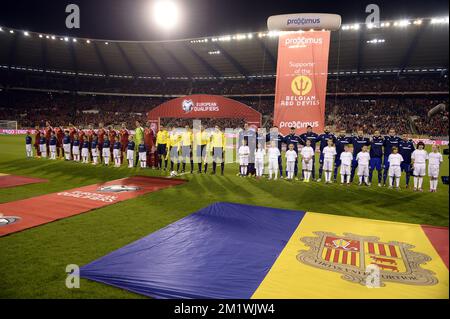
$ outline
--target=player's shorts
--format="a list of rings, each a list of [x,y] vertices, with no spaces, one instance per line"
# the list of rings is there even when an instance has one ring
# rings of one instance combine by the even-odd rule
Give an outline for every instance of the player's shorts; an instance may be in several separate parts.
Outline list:
[[[147,159],[147,153],[145,152],[139,152],[139,160],[142,161],[146,161]]]
[[[102,151],[102,156],[105,157],[110,157],[111,154],[110,149],[111,148],[106,147],[108,148],[103,148]]]
[[[121,156],[121,150],[119,149],[113,149],[113,157],[116,158],[120,158]]]
[[[55,145],[49,145],[49,151],[52,152],[56,152],[57,150],[57,146]]]
[[[215,162],[219,161],[221,162],[223,158],[223,148],[221,147],[214,147],[213,150],[213,158]]]
[[[82,148],[81,155],[82,157],[86,157],[89,156],[89,149],[87,148]]]
[[[380,171],[382,168],[382,160],[383,159],[374,157],[375,158],[371,158],[369,164],[370,170],[375,170]]]
[[[428,168],[428,173],[429,177],[436,178],[440,177],[439,176],[439,170],[440,166],[439,165],[435,165],[431,164]]]
[[[199,159],[205,155],[204,152],[205,152],[204,150],[206,146],[207,145],[198,145],[195,147],[196,151],[196,155]]]
[[[69,143],[65,143],[67,144],[63,144],[63,149],[65,153],[70,153],[71,144]]]
[[[310,159],[308,163],[305,162],[305,160],[302,160],[302,169],[308,171],[312,171],[313,167],[313,159]]]
[[[333,161],[334,163],[333,159],[324,159],[323,164],[323,168],[325,171],[329,171],[333,170]]]
[[[240,156],[239,162],[241,166],[247,166],[249,162],[249,160],[248,156]]]
[[[411,163],[407,163],[403,162],[400,164],[401,170],[402,171],[403,171],[407,173],[410,173],[411,171]]]
[[[134,150],[127,150],[127,160],[133,160],[134,158]]]
[[[413,175],[416,176],[422,176],[422,177],[426,175],[426,164],[424,163],[422,164],[414,164],[414,170]]]
[[[342,164],[340,168],[340,175],[350,175],[351,173],[351,165]]]
[[[182,146],[182,157],[185,158],[190,157],[191,155],[191,146]]]
[[[46,144],[40,144],[39,146],[40,152],[45,153],[47,152],[47,148]]]
[[[389,167],[388,175],[391,177],[401,177],[401,167],[397,165],[393,166],[395,165]]]
[[[91,150],[91,153],[93,157],[98,157],[98,150],[95,148]]]
[[[279,169],[278,161],[278,157],[277,159],[269,159],[269,170],[271,170],[275,171]]]
[[[73,145],[72,150],[73,155],[78,155],[80,154],[80,150],[78,146],[74,146]]]
[[[358,176],[368,176],[369,174],[369,166],[367,165],[358,165]]]
[[[157,149],[157,154],[160,156],[164,155],[165,157],[167,154],[167,145],[165,144],[158,144]]]
[[[32,144],[26,144],[26,152],[31,152],[32,150]]]

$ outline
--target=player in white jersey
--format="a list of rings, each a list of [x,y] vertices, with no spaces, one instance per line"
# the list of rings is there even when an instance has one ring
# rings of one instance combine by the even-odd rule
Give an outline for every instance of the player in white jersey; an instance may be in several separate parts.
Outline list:
[[[413,167],[414,183],[414,191],[418,191],[422,192],[423,191],[422,187],[423,179],[426,174],[426,161],[428,158],[428,153],[424,150],[425,144],[420,141],[417,145],[417,149],[412,153],[411,158]]]
[[[238,150],[240,169],[240,176],[241,176],[245,177],[247,174],[249,159],[250,150],[245,139],[242,140],[242,144],[239,148]]]
[[[272,175],[274,172],[274,179],[276,180],[278,176],[279,164],[278,159],[281,154],[279,149],[277,146],[276,141],[271,141],[271,145],[269,149],[268,150],[269,170],[269,180],[272,179]]]
[[[287,174],[287,179],[292,180],[294,176],[295,167],[295,163],[297,158],[297,154],[294,150],[294,144],[289,144],[289,150],[287,150],[285,154],[286,160]]]
[[[264,145],[260,143],[260,144],[257,145],[257,149],[255,151],[255,164],[256,174],[257,178],[258,178],[262,177],[264,170],[264,161],[266,152],[265,149]]]
[[[342,152],[340,156],[341,164],[340,171],[341,179],[341,183],[343,184],[350,185],[351,174],[351,170],[353,158],[353,148],[351,144],[349,144],[344,147],[344,152]]]
[[[303,181],[307,183],[311,182],[310,181],[311,176],[313,168],[314,154],[315,156],[314,150],[311,146],[311,140],[307,138],[306,142],[306,146],[304,146],[301,150],[300,154],[302,158],[302,167],[304,179]]]
[[[395,184],[397,189],[400,189],[401,169],[401,164],[404,160],[401,154],[398,153],[398,148],[394,146],[393,148],[392,146],[392,152],[389,156],[388,158],[389,164],[389,169],[388,173],[389,177],[389,188],[392,188],[394,184],[394,180],[395,180]]]
[[[333,139],[328,139],[327,142],[327,146],[325,146],[322,152],[324,157],[323,165],[323,169],[325,172],[325,183],[331,183],[331,175],[332,177],[334,159],[337,154],[336,149],[333,143]]]
[[[428,174],[430,178],[430,192],[436,192],[438,183],[439,172],[440,166],[443,161],[443,158],[441,152],[440,154],[439,146],[435,144],[432,145],[432,150],[428,155],[429,163],[428,170]]]
[[[356,159],[358,163],[358,169],[359,183],[360,187],[364,182],[367,186],[371,186],[368,180],[369,174],[369,170],[370,154],[369,154],[367,145],[363,145],[361,152],[358,153]]]

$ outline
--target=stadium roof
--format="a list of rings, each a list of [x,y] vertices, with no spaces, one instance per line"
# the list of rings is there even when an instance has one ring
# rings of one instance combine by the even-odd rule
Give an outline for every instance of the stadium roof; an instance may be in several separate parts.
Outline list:
[[[169,41],[115,41],[95,39],[72,38],[0,27],[0,67],[31,71],[100,76],[178,79],[248,78],[257,77],[273,77],[276,72],[277,50],[277,32],[261,32]],[[378,27],[364,24],[344,25],[339,32],[332,32],[329,65],[330,74],[338,72],[346,74],[379,72],[394,73],[401,71],[434,71],[448,68],[449,44],[449,17],[440,18],[392,21],[385,21]]]

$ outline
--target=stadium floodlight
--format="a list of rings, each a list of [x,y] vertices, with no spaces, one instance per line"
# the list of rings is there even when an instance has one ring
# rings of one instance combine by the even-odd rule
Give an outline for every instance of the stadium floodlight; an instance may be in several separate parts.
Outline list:
[[[73,42],[77,42],[77,39],[73,38],[72,40]]]
[[[109,42],[105,42],[105,45],[109,45]]]
[[[86,40],[86,42],[88,45],[91,41],[90,40]]]
[[[3,32],[4,31],[2,27],[0,27],[0,32]]]
[[[394,26],[401,27],[406,27],[411,24],[409,20],[398,20],[400,21],[396,21],[394,24]]]
[[[51,36],[51,39],[54,40],[57,38],[55,36]]]
[[[441,18],[432,18],[430,23],[433,24],[443,24],[447,23],[448,25],[449,21],[449,17],[443,17]]]
[[[10,34],[14,34],[14,30],[10,30],[9,32]]]
[[[177,4],[173,1],[169,0],[160,0],[155,2],[152,8],[153,18],[156,24],[160,27],[167,30],[173,29],[178,23],[179,17],[179,8]]]
[[[43,35],[41,34],[39,34],[39,38],[43,38]]]
[[[418,19],[419,20],[416,20],[412,23],[415,25],[421,25],[422,24],[422,20]]]
[[[68,37],[64,37],[64,41],[67,42],[69,41],[69,38]]]
[[[247,34],[247,38],[250,39],[254,38],[253,37],[253,35],[254,34],[251,33]]]
[[[29,32],[27,31],[25,31],[23,32],[24,36],[29,36]]]

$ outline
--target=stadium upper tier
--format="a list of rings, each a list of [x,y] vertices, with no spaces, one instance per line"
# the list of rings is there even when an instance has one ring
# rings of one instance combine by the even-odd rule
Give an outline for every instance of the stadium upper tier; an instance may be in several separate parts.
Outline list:
[[[46,34],[0,27],[0,69],[7,69],[83,76],[102,77],[179,80],[246,79],[262,77],[274,78],[276,71],[278,38],[276,32],[260,32],[169,41],[140,42],[74,38],[61,35]],[[364,24],[345,25],[338,31],[332,32],[329,63],[329,74],[363,74],[377,72],[395,73],[402,72],[440,71],[448,68],[449,44],[449,28],[448,17],[443,18],[407,20],[384,22],[377,28]]]

